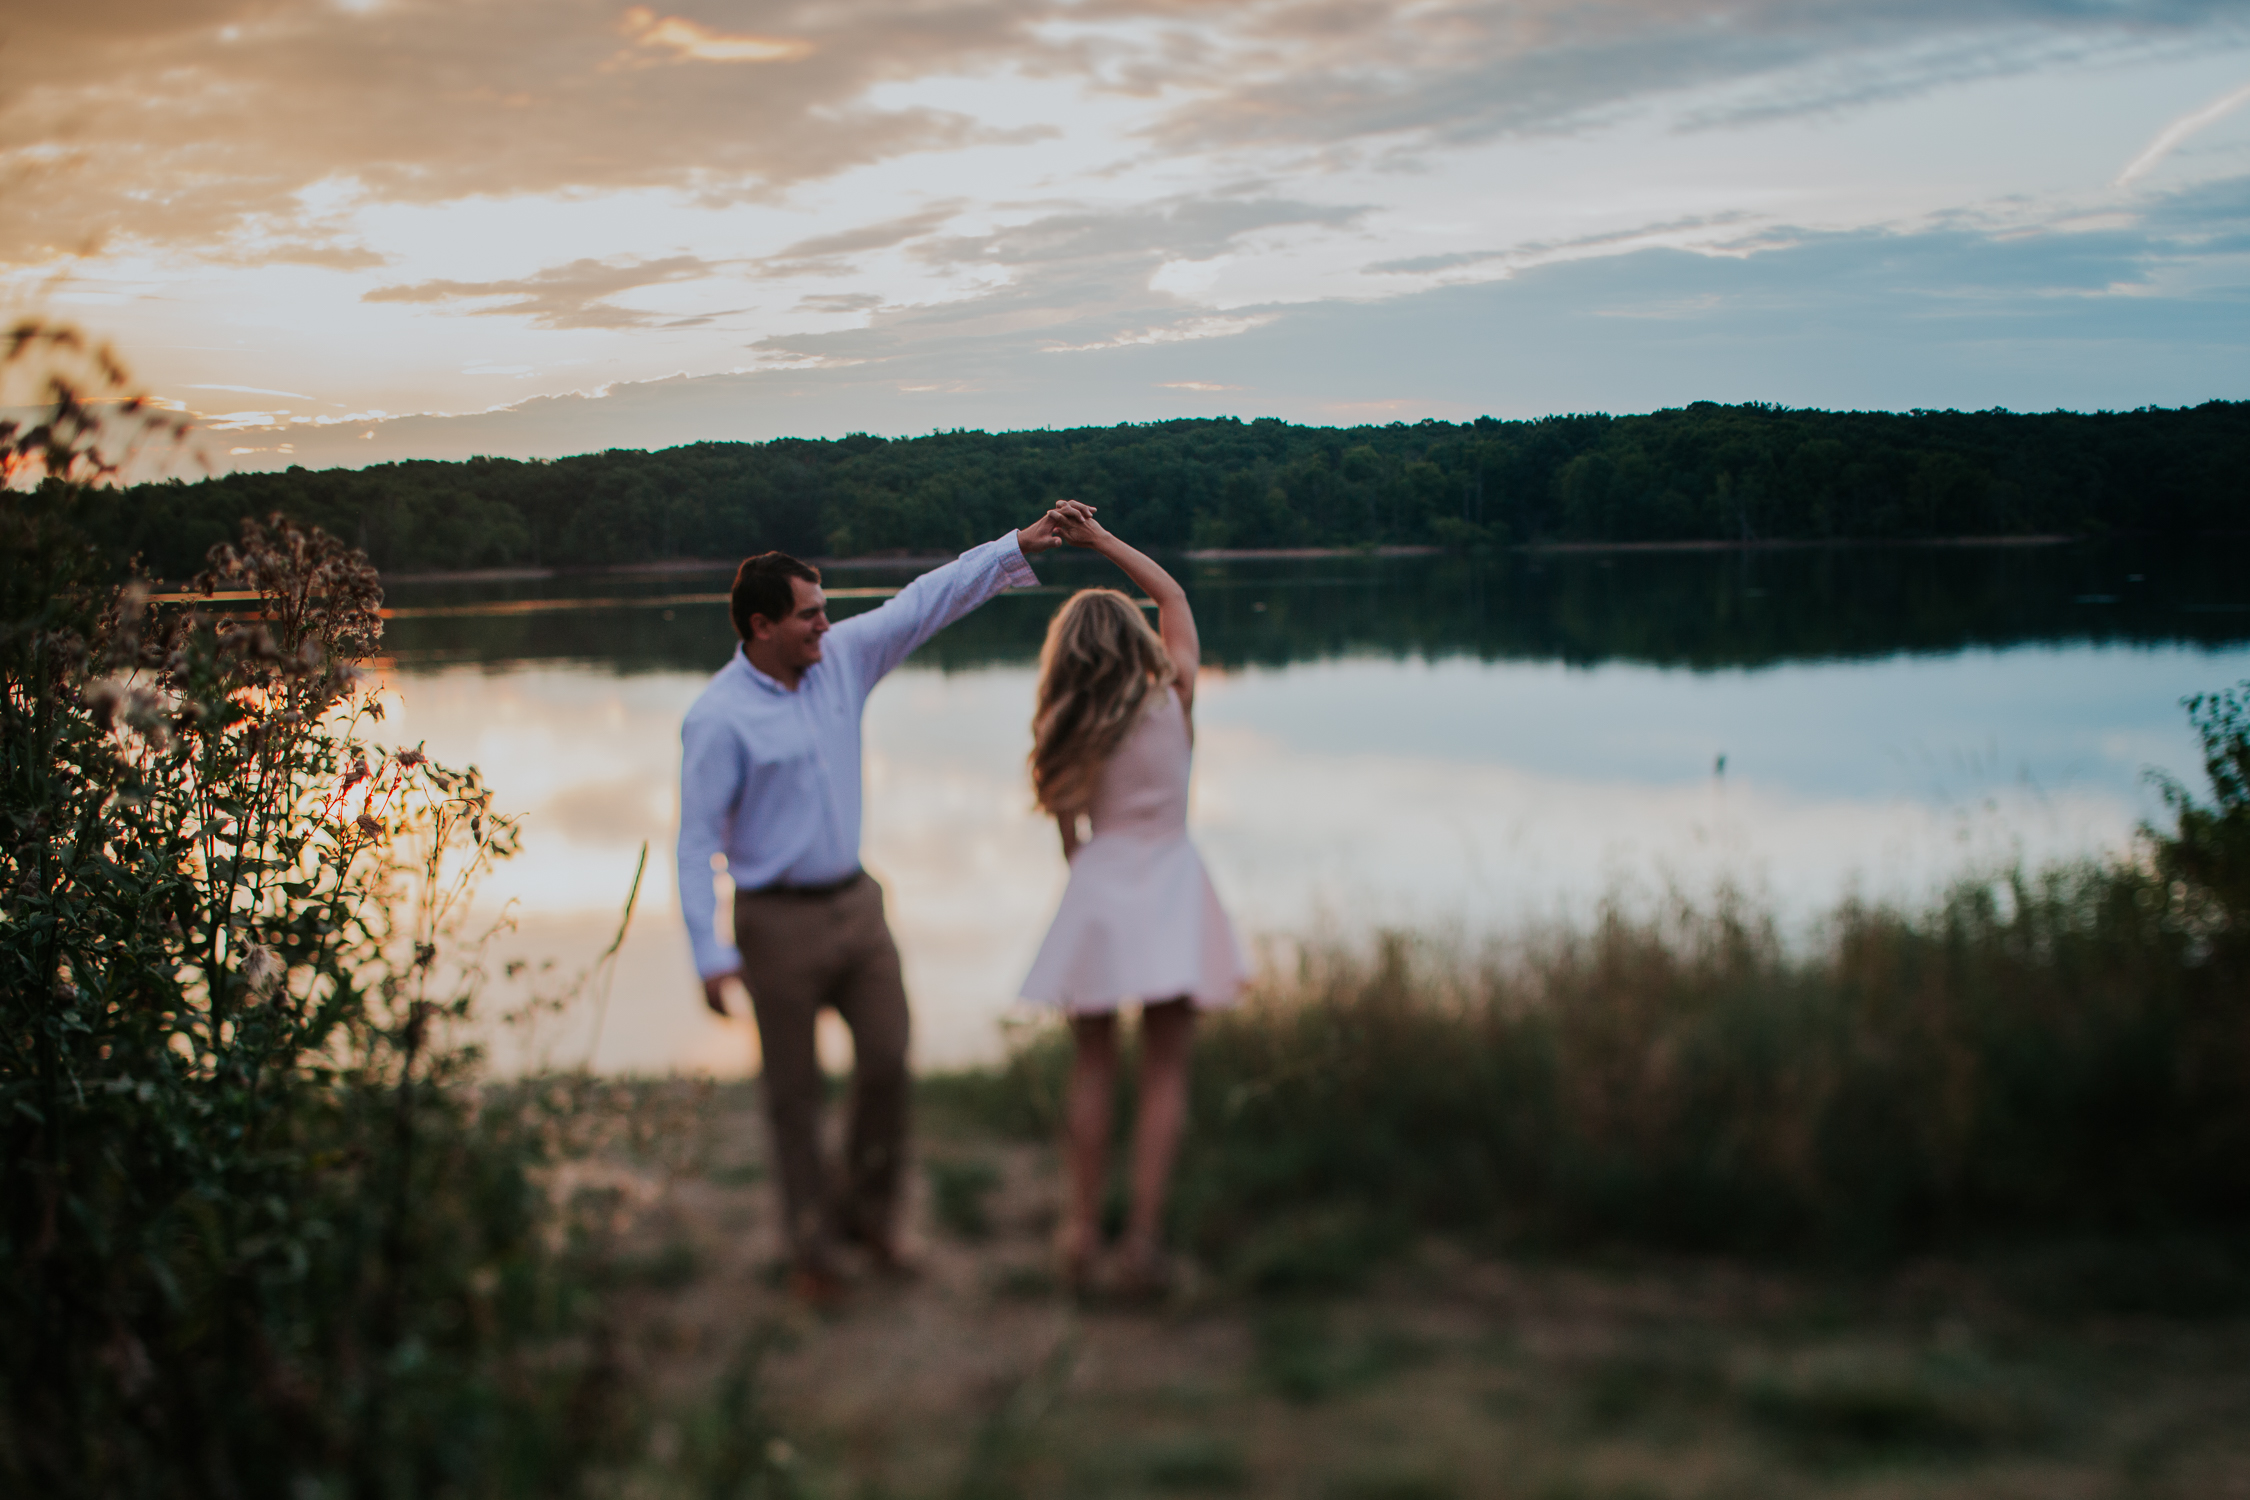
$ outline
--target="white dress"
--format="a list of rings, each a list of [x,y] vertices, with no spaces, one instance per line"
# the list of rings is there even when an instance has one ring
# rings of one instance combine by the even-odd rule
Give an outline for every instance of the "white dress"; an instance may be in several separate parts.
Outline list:
[[[1232,1003],[1247,974],[1238,943],[1186,827],[1191,749],[1187,719],[1175,690],[1152,689],[1149,707],[1101,770],[1090,809],[1093,836],[1076,850],[1060,906],[1022,988],[1023,999],[1076,1012],[1107,1012],[1126,1000],[1157,1002],[1188,995],[1200,1009]]]

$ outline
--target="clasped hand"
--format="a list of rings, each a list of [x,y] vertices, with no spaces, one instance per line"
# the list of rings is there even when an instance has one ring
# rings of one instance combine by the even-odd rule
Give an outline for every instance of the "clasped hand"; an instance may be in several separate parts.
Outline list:
[[[1095,507],[1074,499],[1064,499],[1056,502],[1044,520],[1052,523],[1059,540],[1072,546],[1092,548],[1106,533],[1095,518]]]
[[[1018,532],[1018,544],[1027,555],[1036,554],[1066,543],[1076,546],[1091,547],[1103,532],[1094,518],[1094,506],[1072,499],[1056,501],[1047,514]]]

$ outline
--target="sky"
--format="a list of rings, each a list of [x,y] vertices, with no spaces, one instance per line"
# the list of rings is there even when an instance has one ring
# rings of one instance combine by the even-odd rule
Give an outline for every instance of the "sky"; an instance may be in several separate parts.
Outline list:
[[[2115,409],[2250,397],[2250,4],[2188,0],[693,0],[677,6],[553,0],[0,0],[0,303],[109,336],[147,389],[202,422],[201,459],[216,469],[663,446],[695,440],[1070,426],[1222,414],[1332,424],[1656,409],[1702,399],[1840,408]]]

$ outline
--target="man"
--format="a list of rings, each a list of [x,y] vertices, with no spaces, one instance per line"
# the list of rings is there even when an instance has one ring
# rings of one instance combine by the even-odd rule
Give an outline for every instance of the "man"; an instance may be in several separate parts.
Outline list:
[[[881,890],[860,868],[861,723],[865,701],[877,682],[931,635],[1004,589],[1037,584],[1026,558],[1060,544],[1052,514],[914,580],[885,605],[831,627],[817,570],[775,551],[742,562],[729,598],[740,648],[699,696],[683,721],[678,889],[708,1007],[724,1016],[727,983],[739,977],[750,993],[763,1054],[763,1089],[787,1222],[793,1291],[810,1302],[832,1302],[842,1291],[832,1250],[839,1237],[862,1246],[880,1270],[901,1271],[895,1217],[907,1129],[909,1020],[897,952],[884,918]],[[842,1188],[831,1197],[820,1154],[819,1123],[823,1084],[815,1049],[815,1019],[823,1005],[835,1008],[851,1032],[856,1055]],[[717,933],[712,873],[721,857],[736,886],[733,945]]]

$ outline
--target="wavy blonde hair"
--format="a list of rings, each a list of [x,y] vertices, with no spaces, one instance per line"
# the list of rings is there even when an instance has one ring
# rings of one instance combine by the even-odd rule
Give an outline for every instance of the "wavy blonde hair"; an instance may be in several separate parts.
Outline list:
[[[1052,618],[1042,649],[1030,761],[1035,796],[1041,809],[1061,816],[1088,808],[1099,772],[1146,707],[1150,691],[1168,688],[1177,673],[1168,651],[1135,604],[1118,590],[1097,587],[1076,592]]]

